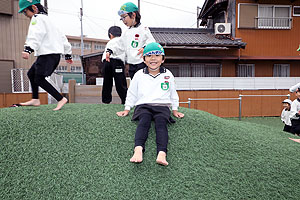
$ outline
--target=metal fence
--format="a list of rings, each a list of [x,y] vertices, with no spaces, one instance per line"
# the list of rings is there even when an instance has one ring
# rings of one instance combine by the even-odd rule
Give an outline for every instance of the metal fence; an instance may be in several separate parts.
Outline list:
[[[242,95],[240,94],[238,98],[199,98],[201,99],[188,98],[188,101],[186,102],[180,102],[178,103],[184,104],[188,104],[188,108],[191,108],[191,102],[194,101],[209,101],[214,100],[218,101],[227,100],[238,100],[239,102],[239,119],[241,122],[242,112],[242,101],[243,97],[277,97],[284,96],[290,99],[290,94],[286,95]]]
[[[11,72],[12,88],[12,92],[15,93],[30,93],[31,91],[30,82],[27,76],[28,69],[23,69],[20,68],[16,69],[12,69]]]

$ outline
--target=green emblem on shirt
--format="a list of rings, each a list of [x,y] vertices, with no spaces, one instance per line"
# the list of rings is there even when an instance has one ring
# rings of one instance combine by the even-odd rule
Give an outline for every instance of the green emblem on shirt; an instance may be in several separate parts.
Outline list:
[[[131,45],[133,48],[137,48],[138,46],[138,42],[136,41],[132,41]]]
[[[31,23],[32,25],[36,25],[37,23],[36,19],[33,19]]]
[[[161,89],[164,90],[168,90],[169,88],[169,82],[163,82],[165,83],[161,83]]]

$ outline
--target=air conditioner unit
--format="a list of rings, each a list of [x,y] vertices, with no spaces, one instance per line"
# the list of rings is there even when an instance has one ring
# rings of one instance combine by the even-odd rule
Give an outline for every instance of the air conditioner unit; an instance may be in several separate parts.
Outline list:
[[[216,36],[218,34],[231,34],[231,23],[215,23],[215,32]]]

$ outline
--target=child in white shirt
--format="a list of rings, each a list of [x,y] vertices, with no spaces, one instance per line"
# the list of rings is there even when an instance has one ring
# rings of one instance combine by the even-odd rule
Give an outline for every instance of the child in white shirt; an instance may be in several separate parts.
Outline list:
[[[134,154],[130,160],[130,162],[139,163],[143,161],[143,153],[145,150],[145,143],[147,139],[152,120],[154,120],[156,132],[157,154],[156,163],[167,166],[169,164],[166,160],[168,139],[168,133],[167,124],[174,121],[171,117],[170,107],[172,108],[172,112],[175,117],[180,118],[184,117],[183,113],[178,112],[179,98],[175,86],[174,78],[171,72],[167,69],[161,66],[164,61],[164,50],[160,44],[156,43],[150,43],[145,48],[143,54],[145,63],[147,67],[138,71],[133,78],[130,84],[127,94],[125,105],[125,110],[117,113],[117,115],[122,117],[128,115],[130,110],[134,106],[136,106],[132,119],[139,121],[135,136],[135,145]]]
[[[290,132],[291,134],[291,121],[290,116],[291,110],[290,112],[292,101],[290,99],[286,99],[281,103],[283,103],[283,107],[284,107],[281,114],[281,119],[284,124],[285,122],[285,125],[283,131]]]

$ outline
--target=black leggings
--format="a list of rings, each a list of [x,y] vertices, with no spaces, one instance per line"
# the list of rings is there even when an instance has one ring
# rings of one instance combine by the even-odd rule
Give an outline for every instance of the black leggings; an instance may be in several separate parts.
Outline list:
[[[150,126],[151,128],[152,115],[145,113],[146,114],[141,114],[139,117],[139,121],[135,136],[135,147],[137,146],[141,146],[143,147],[143,151],[145,151],[145,144],[148,137]],[[167,125],[168,121],[163,117],[158,116],[154,119],[155,125],[156,134],[157,154],[159,151],[163,151],[167,153],[168,137],[168,132]]]
[[[129,64],[129,75],[131,79],[132,79],[134,75],[137,71],[146,67],[147,67],[145,63],[143,61],[142,63],[136,64]]]
[[[56,68],[58,64],[60,59],[60,55],[58,54],[51,54],[49,55],[39,56],[28,72],[27,74],[31,84],[32,92],[32,98],[35,99],[39,99],[38,87],[40,86],[43,89],[51,95],[58,101],[62,100],[63,96],[45,79],[45,77],[50,76]]]

